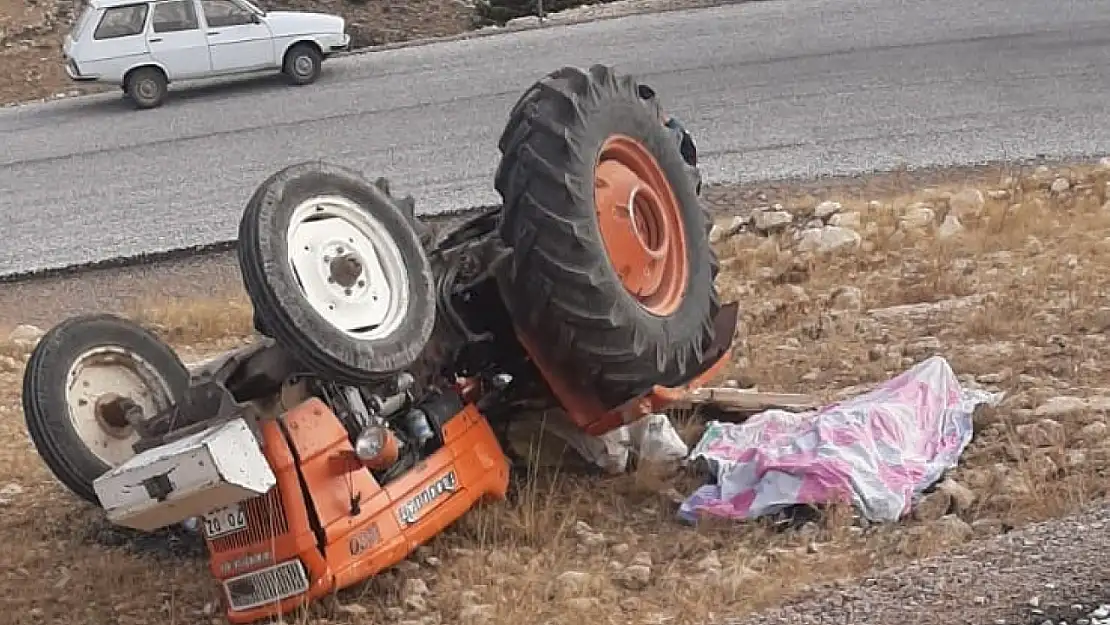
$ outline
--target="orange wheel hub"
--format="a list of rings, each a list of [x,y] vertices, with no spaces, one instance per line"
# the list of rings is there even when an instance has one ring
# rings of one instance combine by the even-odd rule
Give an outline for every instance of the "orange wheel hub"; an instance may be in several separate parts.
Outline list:
[[[625,287],[649,313],[661,316],[672,314],[682,301],[688,277],[685,233],[679,203],[666,177],[655,158],[639,141],[623,135],[613,135],[602,145],[595,175],[595,202],[600,232],[610,261]]]

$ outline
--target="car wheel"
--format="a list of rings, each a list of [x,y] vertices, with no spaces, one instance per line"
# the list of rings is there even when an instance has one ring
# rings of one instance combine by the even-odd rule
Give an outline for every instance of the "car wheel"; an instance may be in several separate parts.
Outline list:
[[[283,68],[285,74],[294,85],[305,85],[315,82],[321,73],[323,56],[312,46],[305,44],[297,44],[287,52]]]
[[[140,109],[149,109],[158,107],[163,103],[168,91],[168,83],[165,75],[161,70],[151,67],[146,67],[135,70],[128,76],[125,87],[126,93],[134,105]]]

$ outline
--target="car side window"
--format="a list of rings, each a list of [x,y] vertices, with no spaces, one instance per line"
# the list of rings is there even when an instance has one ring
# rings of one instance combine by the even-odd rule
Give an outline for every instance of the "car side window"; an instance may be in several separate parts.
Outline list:
[[[198,29],[199,23],[193,0],[171,0],[164,2],[160,2],[154,5],[152,20],[153,32],[158,33],[163,33],[184,31]]]
[[[109,8],[105,10],[94,32],[94,39],[101,40],[137,35],[144,32],[148,8],[146,3]]]
[[[202,0],[202,6],[208,27],[222,27],[249,24],[253,22],[253,14],[230,0]]]

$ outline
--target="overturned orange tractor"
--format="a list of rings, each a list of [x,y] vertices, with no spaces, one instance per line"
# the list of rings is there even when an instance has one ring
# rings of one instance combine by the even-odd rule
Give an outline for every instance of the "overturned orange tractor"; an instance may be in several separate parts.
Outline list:
[[[558,69],[535,84],[516,102],[499,144],[502,155],[495,182],[504,202],[445,230],[417,219],[412,200],[393,197],[385,180],[370,182],[351,170],[319,162],[296,164],[268,178],[251,197],[240,223],[238,253],[243,280],[254,309],[258,340],[189,371],[169,347],[141,327],[111,315],[76,316],[51,329],[34,350],[25,373],[23,403],[29,430],[44,461],[70,490],[103,508],[111,522],[145,531],[194,522],[207,540],[211,573],[222,586],[229,621],[241,623],[285,613],[316,598],[367,579],[403,559],[482,500],[504,498],[511,470],[500,437],[512,423],[544,409],[560,409],[586,432],[597,436],[663,407],[679,389],[701,383],[725,361],[736,325],[736,305],[720,305],[714,283],[718,265],[708,242],[709,221],[698,200],[700,181],[693,141],[677,122],[663,114],[651,88],[602,66]]]

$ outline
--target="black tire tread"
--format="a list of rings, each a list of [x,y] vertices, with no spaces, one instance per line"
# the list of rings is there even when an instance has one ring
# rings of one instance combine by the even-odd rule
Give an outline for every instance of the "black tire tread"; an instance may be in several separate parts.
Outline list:
[[[283,60],[283,64],[282,69],[292,83],[297,86],[301,86],[314,83],[319,77],[322,71],[322,66],[324,58],[320,51],[313,45],[305,42],[301,42],[293,45],[289,48]],[[315,70],[312,76],[307,79],[300,79],[296,78],[292,70],[291,64],[294,57],[301,51],[303,51],[313,58],[315,65]]]
[[[597,64],[585,71],[570,67],[560,68],[535,84],[518,101],[498,142],[502,153],[494,183],[505,204],[499,234],[515,252],[499,277],[502,295],[517,324],[527,333],[544,335],[545,356],[558,364],[561,374],[577,376],[578,382],[611,407],[649,389],[651,385],[683,382],[713,341],[713,319],[720,304],[714,283],[719,264],[708,242],[708,211],[697,198],[677,145],[673,145],[661,121],[662,114],[657,99],[640,99],[635,80]],[[697,203],[697,214],[686,216],[691,281],[688,299],[672,317],[650,319],[622,287],[607,259],[593,212],[593,169],[600,138],[592,136],[591,115],[604,115],[611,106],[637,118],[646,136],[640,137],[668,171],[683,206]],[[708,268],[703,276],[697,267]]]
[[[136,69],[129,75],[125,87],[126,92],[136,108],[143,109],[149,109],[156,108],[164,102],[167,95],[168,83],[166,76],[162,70],[153,66],[145,66]],[[160,87],[161,93],[159,98],[152,102],[145,102],[135,96],[134,85],[146,74],[151,75],[158,83]]]

